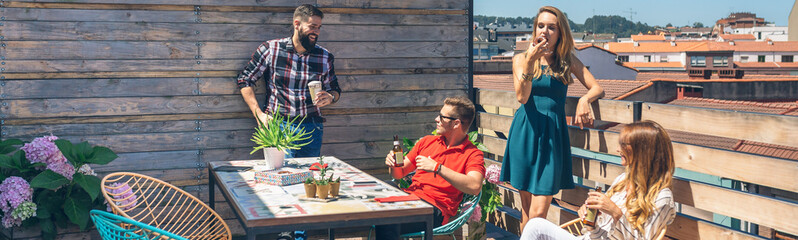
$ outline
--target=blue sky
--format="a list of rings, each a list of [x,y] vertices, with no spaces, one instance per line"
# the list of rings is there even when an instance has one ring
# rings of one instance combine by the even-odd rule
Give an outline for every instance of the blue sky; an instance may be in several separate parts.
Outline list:
[[[629,19],[630,7],[636,14],[632,16],[635,22],[639,21],[647,24],[664,26],[668,23],[678,26],[691,25],[696,21],[701,22],[705,25],[712,25],[718,20],[727,16],[731,12],[752,12],[770,22],[774,22],[778,26],[787,26],[787,19],[796,0],[653,0],[558,0],[474,0],[474,15],[481,15],[511,17],[533,17],[539,7],[547,5],[554,6],[566,12],[569,18],[576,23],[582,24],[589,17],[594,15],[618,15]]]

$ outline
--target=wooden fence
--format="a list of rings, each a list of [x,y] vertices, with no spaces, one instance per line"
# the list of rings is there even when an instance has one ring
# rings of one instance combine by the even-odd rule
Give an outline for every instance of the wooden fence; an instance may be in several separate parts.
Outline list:
[[[343,93],[340,102],[322,111],[326,118],[322,154],[335,156],[372,173],[385,174],[380,159],[389,151],[393,134],[415,139],[434,130],[434,118],[444,98],[468,93],[469,30],[468,11],[470,2],[465,0],[392,0],[378,1],[356,0],[232,0],[222,1],[200,0],[46,0],[14,1],[2,0],[0,4],[0,133],[3,139],[18,138],[29,141],[35,137],[52,134],[65,139],[107,146],[121,157],[108,165],[95,168],[101,174],[116,171],[134,171],[165,180],[207,200],[207,173],[205,165],[209,161],[260,158],[259,153],[249,154],[253,144],[250,140],[255,122],[239,93],[234,80],[262,41],[290,36],[293,9],[300,4],[315,4],[325,12],[319,44],[330,50],[336,57],[335,67]],[[236,221],[229,221],[236,234],[244,233]],[[36,230],[14,236],[36,238]],[[221,209],[223,217],[234,218],[229,209]],[[82,237],[84,233],[64,233],[64,237]]]
[[[677,239],[758,239],[762,237],[736,230],[711,222],[712,213],[730,217],[794,235],[798,235],[798,221],[793,221],[798,214],[798,204],[794,201],[776,198],[680,177],[677,169],[677,176],[672,189],[682,211],[668,228],[666,236]],[[598,120],[623,124],[639,120],[653,120],[670,130],[677,130],[700,134],[789,146],[798,146],[798,117],[686,107],[654,103],[608,100],[601,99],[592,106]],[[790,160],[674,142],[675,159],[677,168],[760,186],[764,186],[792,193],[798,192],[798,162]],[[619,132],[571,127],[569,132],[573,153],[573,175],[600,184],[609,184],[624,170],[617,155]],[[504,152],[506,140],[495,136],[507,133],[510,127],[514,110],[520,107],[513,92],[479,90],[477,102],[487,111],[478,113],[478,126],[483,130],[482,141],[498,159]],[[549,210],[548,219],[556,223],[563,223],[576,217],[574,210],[584,202],[589,187],[579,185],[576,189],[563,191],[554,197],[559,204]],[[490,217],[490,221],[514,233],[520,233],[519,220],[508,212],[499,211]],[[520,212],[520,198],[516,190],[505,187],[503,194],[505,205]],[[568,98],[566,113],[572,116],[576,103],[576,98]],[[706,212],[710,212],[710,221],[705,220]],[[501,164],[501,161],[489,161],[493,164]],[[618,161],[605,161],[608,157]]]

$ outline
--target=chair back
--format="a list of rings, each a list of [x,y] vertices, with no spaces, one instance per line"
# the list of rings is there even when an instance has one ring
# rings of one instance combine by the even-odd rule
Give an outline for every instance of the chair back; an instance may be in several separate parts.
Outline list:
[[[186,240],[186,239],[158,228],[153,227],[121,216],[99,210],[90,210],[90,216],[103,240],[118,240],[123,239],[140,240],[161,239],[166,240],[170,239],[181,240]]]
[[[582,223],[580,218],[577,218],[560,225],[561,228],[566,230],[570,233],[575,236],[579,236],[583,235],[582,229],[584,228],[584,224]],[[665,236],[666,230],[667,232],[667,228],[668,227],[664,228],[656,235],[654,239],[657,240],[662,240]]]
[[[170,232],[188,239],[232,239],[231,232],[228,226],[220,216],[201,201],[192,195],[166,182],[141,174],[125,172],[118,172],[107,175],[102,179],[101,188],[104,197],[115,214]]]
[[[437,227],[433,229],[433,235],[449,235],[466,223],[471,216],[479,202],[482,192],[477,195],[464,194],[463,197],[458,214],[454,215],[447,224]],[[420,237],[424,235],[425,231],[419,231],[421,232],[411,233],[401,235],[402,238]]]

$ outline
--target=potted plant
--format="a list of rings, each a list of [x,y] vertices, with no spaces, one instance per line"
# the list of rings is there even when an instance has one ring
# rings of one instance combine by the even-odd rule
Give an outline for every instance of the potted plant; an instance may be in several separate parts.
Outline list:
[[[320,199],[327,199],[328,195],[330,192],[330,185],[327,179],[321,179],[316,181],[316,189],[317,197]]]
[[[326,177],[327,170],[330,168],[325,164],[323,160],[324,156],[320,156],[318,163],[314,163],[319,169],[319,176],[318,180],[315,180],[317,197],[321,199],[326,199],[330,191],[330,186],[329,182]]]
[[[316,186],[312,177],[310,177],[305,180],[304,185],[305,189],[306,197],[310,198],[314,198],[316,195]]]
[[[331,175],[328,181],[329,181],[331,187],[330,188],[330,195],[334,198],[339,196],[340,184],[340,177],[339,177],[335,180],[333,180],[333,175],[335,174],[331,174]]]
[[[303,142],[310,139],[312,131],[309,132],[300,127],[288,127],[296,124],[300,124],[305,120],[303,118],[296,122],[299,117],[285,117],[279,114],[279,106],[268,118],[266,122],[263,122],[258,119],[258,125],[255,129],[256,131],[253,135],[251,140],[257,144],[250,153],[251,155],[258,150],[263,149],[265,161],[265,170],[271,170],[281,168],[283,165],[285,154],[288,149],[297,149],[310,143],[311,141]]]

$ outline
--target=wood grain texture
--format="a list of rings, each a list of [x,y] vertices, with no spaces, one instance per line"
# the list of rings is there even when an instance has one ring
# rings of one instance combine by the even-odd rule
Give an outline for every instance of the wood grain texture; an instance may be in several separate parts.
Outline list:
[[[465,96],[465,90],[424,90],[422,91],[401,91],[379,92],[358,92],[348,93],[341,97],[338,103],[337,103],[326,108],[331,110],[343,108],[352,108],[363,107],[376,108],[391,107],[440,106],[445,98],[455,96]]]
[[[194,6],[182,6],[177,10],[110,10],[76,9],[36,8],[5,8],[4,16],[9,20],[20,21],[55,21],[82,22],[102,20],[108,22],[149,22],[172,23],[195,23],[197,16],[194,12]],[[404,15],[329,13],[325,13],[323,25],[461,25],[468,20],[466,15],[416,15],[410,14]],[[237,23],[260,24],[278,24],[289,25],[293,16],[292,12],[271,11],[273,12],[251,10],[251,12],[214,11],[215,9],[205,7],[201,13],[202,23]]]
[[[240,73],[240,69],[223,71],[199,70],[195,70],[191,71],[144,71],[122,72],[105,71],[93,72],[47,72],[25,73],[3,73],[4,79],[13,80],[42,79],[64,79],[87,78],[153,78],[176,77],[223,77],[234,78]],[[467,73],[467,68],[459,67],[461,68],[408,68],[386,69],[356,69],[335,71],[339,75],[380,75],[384,74],[388,75],[415,74],[463,74]]]
[[[337,66],[340,59],[373,58],[381,59],[388,58],[433,58],[448,57],[467,58],[467,49],[463,51],[463,47],[468,45],[464,42],[430,41],[410,41],[406,42],[390,41],[375,41],[351,43],[352,42],[320,42],[318,44],[334,54]],[[247,60],[251,59],[252,54],[263,41],[272,39],[262,39],[261,41],[253,42],[237,42],[239,41],[221,42],[216,41],[210,42],[204,42],[200,48],[199,53],[205,59],[242,59]]]
[[[213,112],[242,112],[249,111],[240,96],[229,95],[225,96],[202,96],[146,97],[96,98],[58,99],[9,100],[7,106],[1,106],[0,110],[9,118],[38,118],[59,117],[102,116],[129,115],[160,114],[192,113]]]
[[[133,61],[138,60],[170,60],[170,64],[184,67],[192,65],[198,60],[204,61],[215,60],[238,60],[238,67],[233,69],[243,68],[244,64],[251,59],[252,54],[262,42],[202,42],[200,47],[197,42],[184,41],[152,42],[122,41],[72,41],[62,42],[55,40],[48,41],[15,41],[7,43],[7,47],[15,50],[6,54],[6,60],[21,61],[15,65],[8,65],[7,69],[17,72],[25,72],[26,67],[32,70],[39,68],[51,71],[78,71],[82,68],[89,70],[103,71],[113,67],[121,67],[130,68],[136,66],[124,66],[122,62],[118,63],[103,61],[96,61],[84,62],[88,60],[109,60],[126,61],[146,66],[157,66],[165,62]],[[356,44],[341,42],[319,43],[334,54],[337,60],[368,58],[372,59],[401,58],[467,58],[467,51],[462,49],[465,44],[461,42],[365,42]],[[29,66],[43,59],[48,60],[46,65],[41,64]],[[192,60],[185,63],[174,60]],[[55,61],[57,60],[74,60],[72,61]],[[351,66],[343,65],[345,69]]]
[[[5,85],[0,90],[0,94],[5,94],[5,99],[29,99],[52,98],[76,98],[99,97],[136,97],[159,96],[188,96],[197,95],[198,83],[192,78],[163,78],[107,79],[60,79],[12,80],[4,81]],[[221,82],[219,78],[202,80],[217,83]],[[229,85],[236,86],[231,79],[222,79]],[[72,89],[76,86],[81,86],[73,91],[64,91],[64,89]],[[238,93],[230,91],[226,94]]]
[[[798,146],[798,120],[793,116],[789,116],[720,110],[651,103],[643,103],[642,120],[652,120],[661,124],[664,128],[702,134],[774,144],[786,146]]]
[[[292,10],[297,6],[303,4],[318,4],[322,11],[329,12],[330,8],[346,8],[361,9],[384,8],[427,9],[465,9],[468,4],[461,1],[451,0],[431,2],[420,0],[399,1],[393,0],[374,3],[369,1],[337,0],[324,0],[320,1],[298,0],[256,1],[237,0],[225,1],[223,5],[219,5],[219,2],[207,0],[199,1],[180,1],[152,0],[131,4],[127,1],[113,0],[90,0],[72,1],[69,3],[63,3],[59,1],[44,1],[38,0],[37,3],[18,3],[18,5],[11,5],[8,7],[34,7],[67,8],[106,9],[137,9],[146,7],[151,10],[175,9],[176,8],[193,10],[193,5],[202,5],[203,9],[210,9],[227,7],[237,9],[235,6],[246,6],[250,8],[257,7],[276,7],[281,10]]]
[[[7,41],[32,40],[83,41],[177,41],[189,39],[196,41],[261,41],[291,36],[292,31],[290,25],[240,24],[169,23],[138,22],[134,23],[122,22],[49,22],[27,21],[5,21],[3,32]],[[467,32],[467,26],[436,26],[368,25],[325,25],[320,35],[320,44],[324,45],[326,41],[426,41],[434,40],[443,41],[457,41],[466,42],[464,36]]]
[[[181,114],[166,114],[146,115],[124,116],[86,116],[62,118],[22,118],[5,120],[4,125],[10,126],[19,125],[35,125],[58,124],[75,124],[98,123],[134,122],[168,121],[193,120],[218,119],[243,118],[247,118],[252,117],[252,114],[247,112],[239,112],[235,113],[203,113]]]

